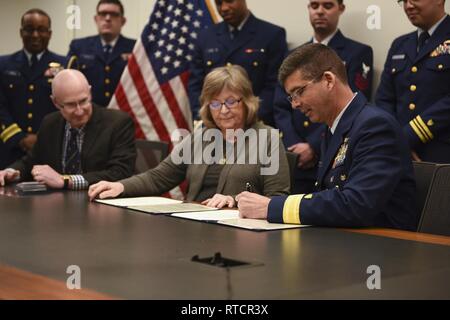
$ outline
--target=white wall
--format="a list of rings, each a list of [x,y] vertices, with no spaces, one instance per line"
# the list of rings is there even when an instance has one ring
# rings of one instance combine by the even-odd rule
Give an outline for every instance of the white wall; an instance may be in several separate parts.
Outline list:
[[[0,54],[6,54],[18,50],[22,45],[19,37],[20,17],[29,8],[38,7],[47,11],[52,18],[53,35],[50,44],[50,49],[61,54],[66,54],[71,38],[96,34],[96,29],[93,19],[97,0],[0,0],[0,37],[1,41]],[[371,45],[374,49],[375,67],[375,83],[378,82],[379,74],[382,69],[390,43],[398,36],[413,30],[402,9],[395,0],[345,0],[347,8],[340,22],[340,27],[345,35],[354,39]],[[287,29],[288,41],[291,48],[309,40],[312,33],[306,7],[309,0],[247,0],[248,5],[256,16],[282,26]],[[122,0],[128,21],[123,30],[123,35],[138,38],[147,20],[156,0]],[[66,10],[67,6],[74,3],[81,7],[81,29],[72,31],[66,27],[66,21],[68,17]],[[369,16],[365,10],[371,5],[377,5],[381,10],[381,30],[369,30],[366,25],[366,21]],[[446,11],[450,13],[450,1],[446,1]]]

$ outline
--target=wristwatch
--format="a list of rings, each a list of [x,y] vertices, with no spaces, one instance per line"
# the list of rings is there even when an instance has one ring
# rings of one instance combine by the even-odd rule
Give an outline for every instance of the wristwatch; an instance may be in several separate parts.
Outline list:
[[[64,182],[63,189],[67,190],[68,188],[69,190],[69,183],[71,179],[69,175],[63,175],[62,177]]]

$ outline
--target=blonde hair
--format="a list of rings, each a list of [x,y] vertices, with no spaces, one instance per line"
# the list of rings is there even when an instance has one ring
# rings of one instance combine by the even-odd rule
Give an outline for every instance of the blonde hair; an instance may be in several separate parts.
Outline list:
[[[235,65],[227,65],[229,66],[215,68],[205,77],[200,99],[201,107],[199,113],[204,125],[209,128],[217,128],[213,118],[208,104],[225,88],[233,92],[241,94],[242,102],[245,107],[246,120],[245,123],[246,127],[250,127],[257,122],[257,113],[259,106],[259,99],[253,94],[252,85],[245,70],[241,66]]]

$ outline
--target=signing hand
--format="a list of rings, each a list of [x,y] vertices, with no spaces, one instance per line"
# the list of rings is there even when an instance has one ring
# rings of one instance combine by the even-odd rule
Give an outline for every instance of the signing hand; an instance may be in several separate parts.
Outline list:
[[[5,169],[7,170],[0,170],[0,186],[4,186],[6,182],[14,181],[20,177],[20,172],[17,170],[9,169]]]
[[[244,218],[267,219],[268,207],[270,200],[270,198],[254,193],[251,193],[246,191],[239,194],[236,198],[238,202],[239,213],[240,217]]]
[[[94,184],[89,187],[88,194],[90,201],[92,201],[98,196],[99,199],[112,198],[114,198],[120,195],[124,190],[124,185],[119,182],[115,182],[101,181],[95,184]]]
[[[51,188],[58,189],[62,189],[64,186],[64,181],[61,175],[48,165],[34,165],[31,171],[34,180],[40,183],[42,183],[46,185]]]
[[[216,194],[211,198],[207,199],[200,203],[209,207],[222,208],[227,205],[230,209],[231,208],[235,206],[235,202],[233,198],[233,197],[220,194]]]

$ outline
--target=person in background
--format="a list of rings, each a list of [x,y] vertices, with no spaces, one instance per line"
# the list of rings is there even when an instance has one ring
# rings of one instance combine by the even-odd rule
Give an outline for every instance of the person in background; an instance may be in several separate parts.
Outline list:
[[[47,50],[52,33],[50,16],[41,9],[34,8],[26,11],[22,16],[21,21],[20,34],[24,47],[19,51],[12,54],[0,57],[0,169],[19,159],[31,150],[36,141],[38,131],[45,115],[57,111],[50,98],[51,90],[51,82],[56,73],[60,71],[66,64],[66,58]]]
[[[104,107],[108,106],[118,84],[123,71],[126,66],[135,44],[135,39],[130,39],[121,35],[121,31],[126,22],[123,4],[118,0],[100,0],[97,5],[95,19],[98,31],[98,35],[79,39],[75,39],[71,42],[68,57],[71,61],[71,66],[77,67],[85,75],[92,87],[93,102],[100,106]]]
[[[375,100],[377,105],[392,114],[401,125],[408,140],[413,160],[441,163],[450,163],[450,18],[445,11],[445,0],[416,0],[412,1],[398,1],[402,6],[409,20],[418,29],[413,32],[402,36],[394,40],[389,50]]]
[[[216,7],[224,22],[213,25],[201,32],[195,45],[194,53],[190,67],[191,72],[188,84],[188,94],[194,120],[199,118],[199,98],[205,76],[213,69],[220,66],[235,64],[242,66],[247,72],[253,87],[253,91],[261,101],[258,116],[266,125],[274,126],[273,109],[274,90],[277,83],[277,71],[287,51],[286,34],[285,29],[254,17],[248,8],[245,0],[215,0]]]

